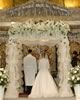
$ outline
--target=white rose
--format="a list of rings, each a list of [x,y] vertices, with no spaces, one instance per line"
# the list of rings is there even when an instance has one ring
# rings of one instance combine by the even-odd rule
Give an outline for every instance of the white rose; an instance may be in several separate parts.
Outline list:
[[[79,67],[80,68],[79,64],[77,67]]]
[[[72,71],[74,68],[69,69]]]
[[[79,71],[79,68],[76,68],[77,71]]]
[[[5,68],[0,68],[1,71],[5,70],[3,69]]]
[[[75,76],[72,76],[72,80],[76,79],[75,78]]]
[[[2,76],[2,72],[0,72],[0,76]]]
[[[73,70],[73,73],[77,73],[76,69],[74,72]]]
[[[0,80],[3,81],[3,79]]]
[[[77,80],[80,80],[80,77],[77,77]]]

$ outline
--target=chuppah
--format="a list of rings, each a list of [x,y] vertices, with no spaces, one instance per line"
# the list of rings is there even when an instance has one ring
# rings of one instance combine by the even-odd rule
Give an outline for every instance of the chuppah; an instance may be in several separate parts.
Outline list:
[[[23,57],[22,48],[22,44],[29,45],[37,45],[35,44],[42,45],[46,44],[51,45],[56,45],[58,50],[57,52],[58,58],[58,76],[60,80],[59,84],[59,96],[62,97],[69,97],[73,96],[73,94],[71,90],[70,85],[68,83],[68,72],[71,66],[70,56],[69,51],[70,50],[68,36],[67,38],[67,34],[70,29],[69,30],[69,25],[64,23],[65,22],[59,21],[55,21],[55,22],[51,20],[41,21],[37,21],[37,22],[30,20],[26,21],[28,22],[22,23],[16,22],[12,24],[8,32],[9,36],[9,39],[7,44],[7,48],[6,52],[7,56],[6,60],[7,64],[6,69],[7,69],[9,73],[10,83],[9,83],[7,88],[6,95],[9,99],[10,96],[12,98],[19,97],[19,93],[21,86],[22,82],[21,78],[22,76],[21,70],[23,69],[22,67]]]

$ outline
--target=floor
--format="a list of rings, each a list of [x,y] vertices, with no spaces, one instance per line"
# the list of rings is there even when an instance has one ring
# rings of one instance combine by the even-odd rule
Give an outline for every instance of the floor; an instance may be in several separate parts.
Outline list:
[[[6,98],[3,100],[76,100],[75,97],[65,98],[37,98],[35,99],[23,97],[24,98],[16,98],[14,99],[10,98],[12,99],[8,98],[10,99]]]

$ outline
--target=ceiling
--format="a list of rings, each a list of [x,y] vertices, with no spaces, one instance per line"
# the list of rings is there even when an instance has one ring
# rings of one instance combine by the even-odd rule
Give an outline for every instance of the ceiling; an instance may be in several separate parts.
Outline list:
[[[75,7],[80,7],[80,0],[47,0],[55,4],[60,6],[63,6],[63,7],[72,7],[72,8],[75,8]],[[14,7],[17,5],[30,1],[30,0],[0,0],[0,9],[11,8],[11,7]],[[41,0],[40,0],[41,1]],[[43,1],[43,0],[42,0]]]

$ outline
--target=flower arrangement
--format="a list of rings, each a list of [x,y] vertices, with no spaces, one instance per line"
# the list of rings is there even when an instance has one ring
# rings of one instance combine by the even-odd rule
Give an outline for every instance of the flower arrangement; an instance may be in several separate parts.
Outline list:
[[[51,40],[55,38],[53,37],[57,38],[61,38],[66,35],[67,35],[68,31],[70,31],[69,25],[68,24],[61,21],[55,21],[49,20],[45,21],[36,21],[38,22],[32,21],[28,21],[24,23],[12,23],[12,26],[11,24],[10,28],[8,32],[9,36],[13,36],[15,39],[17,35],[18,39],[20,35],[22,37],[23,36],[30,40],[30,39],[33,40],[34,39],[35,40],[39,39],[37,40],[41,39],[41,40],[45,38],[47,40],[48,39],[49,40],[50,39]]]
[[[0,86],[6,86],[9,81],[8,78],[9,80],[7,72],[4,68],[0,68]]]
[[[79,65],[75,67],[70,69],[68,80],[71,85],[74,86],[76,84],[80,84],[80,66]]]

